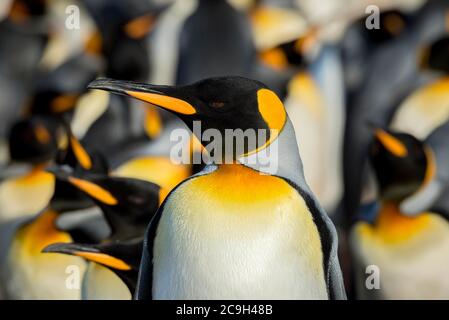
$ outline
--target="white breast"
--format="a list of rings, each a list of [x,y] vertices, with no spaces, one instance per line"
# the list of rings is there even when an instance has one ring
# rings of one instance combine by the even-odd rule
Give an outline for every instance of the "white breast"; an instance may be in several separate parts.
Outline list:
[[[295,190],[286,194],[282,201],[250,201],[242,203],[226,200],[226,188],[234,188],[223,184],[221,190],[212,190],[220,196],[211,196],[195,186],[194,178],[178,188],[170,197],[165,206],[158,228],[154,246],[153,295],[154,299],[327,299],[327,294],[323,271],[323,260],[319,235],[307,206]],[[259,191],[249,187],[247,191],[249,200],[256,198]]]
[[[107,268],[95,263],[90,262],[84,275],[82,287],[82,300],[131,300],[131,294],[128,288],[122,280],[113,272]]]
[[[449,224],[439,216],[433,216],[431,225],[427,229],[408,241],[399,244],[387,245],[381,242],[361,238],[357,230],[353,234],[352,242],[355,255],[361,271],[358,281],[358,298],[405,299],[449,299]],[[364,284],[367,276],[364,272],[367,265],[377,265],[380,272],[380,289],[367,290]]]
[[[85,263],[82,258],[54,253],[43,253],[30,256],[24,251],[19,243],[16,240],[11,247],[8,263],[8,271],[9,277],[6,283],[8,297],[11,299],[28,300],[40,299],[47,300],[79,300],[81,291],[81,280],[85,270]]]

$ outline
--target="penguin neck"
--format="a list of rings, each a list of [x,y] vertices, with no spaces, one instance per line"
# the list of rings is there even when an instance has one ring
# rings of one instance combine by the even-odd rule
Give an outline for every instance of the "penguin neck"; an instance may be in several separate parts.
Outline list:
[[[239,163],[233,164],[225,164],[219,165],[217,169],[211,173],[204,176],[201,180],[203,185],[207,185],[210,190],[214,190],[214,196],[221,196],[227,199],[231,203],[248,204],[264,202],[268,199],[279,199],[290,193],[292,189],[283,179],[267,174],[263,173]],[[220,194],[215,192],[219,189],[223,190]]]
[[[48,208],[38,216],[30,223],[26,225],[19,231],[18,238],[23,240],[24,246],[29,253],[36,254],[40,254],[45,247],[53,243],[60,242],[70,242],[71,240],[70,236],[66,233],[58,230],[55,225],[56,220],[59,214],[51,208]]]
[[[381,237],[388,242],[395,243],[408,239],[426,229],[430,221],[430,217],[427,213],[412,217],[407,216],[401,213],[398,203],[392,202],[384,202],[381,206],[380,211],[375,223],[374,228]]]
[[[43,181],[47,181],[53,179],[53,175],[49,173],[44,171],[46,164],[39,164],[34,166],[30,172],[21,177],[16,180],[16,182],[21,183],[29,184],[42,182]]]

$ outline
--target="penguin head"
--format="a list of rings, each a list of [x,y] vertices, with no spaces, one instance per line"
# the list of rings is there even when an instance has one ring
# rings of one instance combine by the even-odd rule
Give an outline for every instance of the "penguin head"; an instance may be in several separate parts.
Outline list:
[[[439,39],[431,44],[430,47],[424,48],[424,49],[421,55],[420,67],[423,69],[427,69],[439,71],[446,73],[449,73],[449,63],[448,59],[449,55],[449,35]]]
[[[99,59],[83,54],[78,54],[66,61],[56,68],[49,71],[43,71],[38,73],[33,80],[33,93],[27,105],[26,111],[30,114],[59,115],[65,114],[73,111],[78,101],[86,91],[87,84],[96,78],[97,74],[101,71],[102,63]]]
[[[14,0],[11,5],[9,13],[9,18],[13,21],[19,23],[28,21],[31,18],[39,18],[43,16],[47,13],[47,0]]]
[[[377,47],[394,40],[401,36],[408,28],[409,25],[413,22],[412,17],[398,10],[387,10],[380,12],[378,26],[379,27],[374,27],[368,28],[367,23],[371,22],[365,17],[360,19],[355,23],[361,32],[366,42],[370,45]]]
[[[57,179],[68,183],[73,187],[91,199],[96,204],[100,207],[111,229],[111,239],[127,239],[142,236],[149,222],[157,210],[164,194],[164,190],[157,185],[146,181],[136,179],[119,177],[113,177],[105,175],[95,174],[76,175],[65,167],[53,168],[49,171],[55,175]]]
[[[67,170],[74,171],[77,175],[89,174],[107,174],[109,170],[108,163],[102,154],[92,153],[88,153],[81,143],[72,133],[68,124],[65,123],[66,130],[66,135],[64,145],[60,147],[56,155],[55,162],[55,166],[66,166]],[[63,212],[67,211],[83,209],[94,206],[94,202],[77,188],[63,179],[55,179],[55,191],[50,203],[53,209]],[[46,170],[51,172],[56,167],[51,167]]]
[[[157,5],[150,1],[144,2],[137,0],[126,1],[114,0],[85,0],[86,7],[94,19],[98,29],[96,33],[92,35],[92,39],[100,45],[93,46],[99,48],[100,53],[107,57],[106,76],[115,77],[128,80],[143,81],[147,78],[150,71],[148,55],[149,55],[147,40],[154,26],[158,16],[166,7],[166,5]],[[88,45],[87,49],[93,47]]]
[[[88,153],[87,151],[78,139],[74,136],[68,123],[64,121],[63,122],[66,134],[64,143],[61,143],[55,161],[57,165],[66,165],[74,169],[74,171],[80,174],[86,172],[101,174],[107,174],[109,170],[109,166],[107,161],[103,155],[99,153]]]
[[[33,116],[29,118],[17,121],[10,129],[8,137],[10,157],[12,161],[32,163],[33,164],[39,164],[44,163],[53,159],[57,153],[59,141],[63,138],[63,131],[58,127],[58,123],[54,119],[41,116]]]
[[[210,129],[218,130],[219,134],[223,137],[222,146],[223,156],[236,158],[253,153],[266,147],[278,137],[287,120],[287,115],[284,107],[277,95],[262,83],[258,81],[236,76],[229,76],[206,79],[189,85],[181,86],[163,86],[121,81],[106,79],[98,79],[90,84],[88,88],[105,90],[133,97],[168,110],[174,113],[184,121],[207,149],[207,139],[204,134]],[[243,130],[251,129],[257,140],[246,144],[241,152],[234,150],[226,150],[224,141],[233,130]]]
[[[306,54],[306,50],[305,46],[306,41],[304,37],[300,39],[283,43],[273,48],[262,51],[259,55],[261,62],[276,70],[285,70],[288,68],[302,68],[305,66]]]
[[[125,241],[118,240],[114,241],[109,241],[99,244],[62,243],[54,243],[44,248],[41,252],[48,253],[59,253],[82,257],[88,261],[95,262],[108,268],[118,275],[122,279],[129,289],[132,295],[136,287],[143,246],[143,237]]]
[[[370,150],[370,160],[373,166],[379,185],[381,197],[385,200],[399,202],[415,193],[432,178],[435,172],[435,162],[433,154],[430,148],[418,139],[409,134],[401,133],[395,133],[387,130],[379,129],[375,129],[375,138]]]
[[[68,93],[64,93],[53,89],[42,91],[36,93],[31,100],[31,102],[28,106],[29,113],[33,114],[54,115],[58,115],[73,110],[80,95],[79,93],[74,94]]]

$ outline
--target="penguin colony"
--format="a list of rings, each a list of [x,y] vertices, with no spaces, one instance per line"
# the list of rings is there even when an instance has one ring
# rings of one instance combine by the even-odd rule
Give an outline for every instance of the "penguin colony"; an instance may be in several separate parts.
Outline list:
[[[345,5],[338,1],[146,0],[7,0],[0,11],[0,299],[128,300],[148,299],[449,299],[449,33],[449,2],[444,0],[420,1],[354,1]],[[226,136],[228,130],[248,130],[268,132],[257,145],[246,143],[243,149],[225,147],[223,140],[213,152],[208,148],[207,130]],[[173,132],[181,130],[188,133],[183,145],[188,161],[173,161]],[[367,4],[380,5],[370,15],[365,12]]]

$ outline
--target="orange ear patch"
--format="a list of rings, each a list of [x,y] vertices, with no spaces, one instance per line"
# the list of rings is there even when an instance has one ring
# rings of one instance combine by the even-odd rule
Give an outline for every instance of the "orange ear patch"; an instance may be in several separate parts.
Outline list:
[[[90,261],[96,262],[110,267],[114,269],[121,270],[129,270],[132,268],[122,260],[103,253],[88,252],[76,251],[75,250],[74,255],[85,258],[86,259]]]
[[[37,126],[35,129],[35,134],[37,139],[41,144],[45,144],[45,145],[49,143],[51,138],[49,131],[43,126]]]
[[[288,67],[288,61],[286,56],[282,49],[278,48],[274,48],[269,50],[264,51],[260,54],[260,58],[263,63],[267,65],[276,70],[282,70]]]
[[[12,4],[9,14],[9,18],[13,21],[17,23],[21,23],[27,21],[30,15],[28,9],[22,2],[18,1],[14,1]]]
[[[105,204],[110,205],[114,205],[118,204],[118,200],[108,191],[97,185],[89,181],[84,180],[72,177],[69,177],[68,180],[70,183],[99,201]]]
[[[249,152],[244,156],[247,156],[253,154],[267,147],[277,138],[279,134],[282,130],[285,124],[287,117],[285,109],[282,102],[274,92],[268,89],[260,89],[257,93],[258,106],[259,112],[264,120],[268,126],[270,130],[270,137],[264,145],[260,146],[256,149]]]
[[[377,129],[375,133],[376,137],[385,148],[394,155],[398,157],[403,157],[407,156],[408,152],[407,149],[403,143],[392,135],[381,129]]]
[[[405,23],[404,21],[399,15],[395,14],[390,14],[385,17],[384,22],[384,26],[389,33],[395,36],[399,35],[404,29],[405,27]]]
[[[95,54],[99,54],[101,53],[103,44],[102,39],[100,32],[96,31],[90,35],[85,44],[85,51],[88,53]]]
[[[75,95],[62,95],[60,96],[55,98],[51,103],[51,107],[52,111],[56,113],[60,113],[68,111],[75,107],[77,96]]]
[[[138,39],[141,38],[150,32],[154,24],[155,20],[153,16],[151,15],[146,15],[139,17],[129,22],[124,26],[124,30],[128,36],[134,39]]]
[[[260,89],[257,93],[258,105],[259,111],[265,121],[268,125],[270,129],[281,131],[286,121],[286,112],[284,107],[281,101],[278,97],[273,91],[266,89]]]

